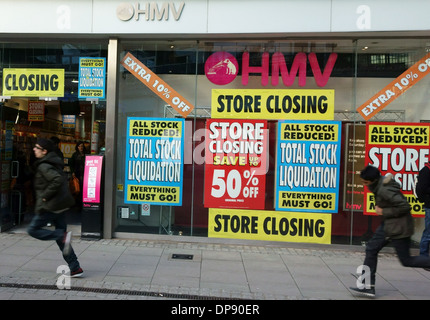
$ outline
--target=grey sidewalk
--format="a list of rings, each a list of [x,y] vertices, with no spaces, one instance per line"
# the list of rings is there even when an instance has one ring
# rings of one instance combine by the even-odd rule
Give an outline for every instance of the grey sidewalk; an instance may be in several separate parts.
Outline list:
[[[89,241],[74,237],[73,246],[84,271],[84,277],[71,279],[71,290],[59,290],[55,284],[58,278],[57,267],[65,264],[54,241],[39,241],[23,233],[0,233],[0,300],[31,299],[57,299],[61,300],[82,299],[122,299],[126,300],[143,299],[174,299],[209,300],[213,299],[298,300],[329,299],[340,300],[361,299],[351,294],[349,287],[356,285],[352,275],[363,260],[365,248],[352,246],[251,242],[226,244],[206,237],[200,242],[190,238],[177,236],[171,239],[131,240],[116,239]],[[396,256],[389,250],[380,254],[377,279],[377,300],[396,299],[430,299],[430,273],[421,269],[406,268],[401,266]],[[174,259],[173,255],[192,255],[192,259]]]

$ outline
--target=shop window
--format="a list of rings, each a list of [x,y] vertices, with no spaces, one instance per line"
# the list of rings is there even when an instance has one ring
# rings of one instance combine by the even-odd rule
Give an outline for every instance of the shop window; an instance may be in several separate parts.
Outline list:
[[[346,157],[341,159],[341,170],[345,169],[348,150],[346,150],[346,131],[363,124],[355,109],[379,87],[383,88],[387,82],[387,78],[394,79],[404,72],[410,65],[417,53],[407,50],[402,51],[396,46],[383,41],[373,41],[366,51],[358,50],[364,46],[353,46],[353,40],[346,45],[316,46],[308,45],[309,52],[304,49],[297,51],[294,46],[267,46],[263,44],[234,42],[212,42],[205,45],[197,45],[191,41],[163,42],[151,43],[130,41],[123,43],[123,55],[129,51],[165,81],[172,84],[179,92],[188,94],[187,98],[196,103],[195,109],[185,121],[193,140],[187,155],[191,159],[194,152],[205,152],[201,147],[205,137],[197,134],[204,128],[206,119],[211,119],[211,90],[215,87],[205,79],[205,61],[216,51],[226,51],[233,55],[241,66],[243,50],[251,50],[249,66],[261,66],[263,53],[268,51],[271,57],[276,50],[287,48],[282,54],[289,69],[298,51],[307,53],[315,51],[319,65],[324,67],[331,52],[337,53],[337,60],[328,85],[336,91],[335,120],[342,120],[342,154]],[[117,193],[116,232],[134,232],[207,236],[208,220],[208,209],[203,207],[204,191],[204,163],[185,163],[184,188],[184,201],[181,207],[153,206],[149,214],[143,212],[141,207],[124,203],[124,191],[120,190],[124,179],[124,140],[127,117],[143,117],[176,118],[181,116],[157,97],[122,68],[119,86],[118,140],[117,173],[116,185],[120,187]],[[364,216],[356,203],[348,202],[346,197],[352,193],[346,193],[339,197],[339,212],[333,215],[332,243],[359,243],[366,240],[376,225],[377,219]],[[274,167],[273,162],[276,156],[273,145],[276,145],[276,121],[269,121],[270,133],[270,165],[267,177],[265,210],[273,210]],[[372,121],[389,121],[402,122],[410,117],[406,100],[398,99],[393,107],[380,112]],[[351,189],[351,183],[346,180],[347,173],[342,173],[341,189]],[[238,89],[243,88],[239,81],[220,88]],[[255,77],[252,89],[260,88],[261,81]],[[311,69],[307,65],[307,77],[313,77]],[[363,133],[359,136],[348,138],[363,140]],[[285,89],[280,82],[276,89]],[[351,171],[357,171],[363,168],[354,167]],[[312,88],[313,82],[308,81],[307,85]],[[276,88],[269,84],[265,89]],[[259,73],[250,76],[261,77]],[[297,81],[291,88],[297,88]],[[242,76],[240,66],[238,76]],[[418,90],[423,93],[421,86]]]

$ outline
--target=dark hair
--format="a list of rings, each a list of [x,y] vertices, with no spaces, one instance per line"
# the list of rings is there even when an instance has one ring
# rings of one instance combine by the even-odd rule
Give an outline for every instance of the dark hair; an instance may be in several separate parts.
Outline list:
[[[58,137],[54,136],[53,135],[50,139],[54,144],[58,145],[60,143],[60,139]]]
[[[53,142],[51,140],[43,138],[38,138],[36,142],[36,144],[37,144],[41,147],[49,152],[53,151],[55,147]]]
[[[84,141],[78,141],[76,144],[75,149],[78,153],[79,152],[78,147],[78,146],[82,144],[83,146],[83,153],[85,153],[86,155],[87,152]]]
[[[360,172],[360,176],[363,180],[374,181],[380,178],[381,174],[378,168],[374,167],[375,166],[368,165]]]

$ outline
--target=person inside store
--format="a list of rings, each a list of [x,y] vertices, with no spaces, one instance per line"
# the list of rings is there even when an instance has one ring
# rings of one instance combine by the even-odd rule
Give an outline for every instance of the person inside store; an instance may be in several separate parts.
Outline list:
[[[60,149],[59,147],[60,141],[59,137],[53,136],[49,139],[54,143],[55,147],[55,148],[54,152],[57,153],[58,157],[59,155],[60,157],[64,162],[64,157],[63,153]]]
[[[383,217],[382,222],[366,245],[365,257],[363,265],[368,267],[368,271],[370,271],[370,285],[365,283],[359,286],[349,288],[354,292],[367,297],[375,297],[375,283],[378,255],[381,249],[389,243],[392,244],[400,261],[403,266],[408,267],[424,268],[425,270],[430,271],[430,257],[418,256],[410,256],[411,237],[414,231],[414,225],[411,213],[411,207],[408,201],[401,191],[401,187],[393,178],[392,174],[382,176],[378,168],[368,165],[360,173],[360,177],[364,185],[374,194],[376,214]],[[367,268],[363,268],[363,275],[358,279],[363,280],[367,278],[365,274]]]
[[[71,277],[80,277],[83,273],[76,255],[71,245],[72,234],[71,231],[67,232],[67,226],[64,213],[72,207],[75,201],[70,193],[66,174],[63,171],[64,163],[58,155],[54,151],[54,144],[50,139],[39,138],[36,143],[33,149],[36,158],[35,167],[36,169],[33,180],[35,192],[35,214],[27,230],[29,235],[40,240],[55,240],[59,248],[62,252],[63,256],[69,267]],[[53,230],[43,228],[50,222],[56,226]]]
[[[85,146],[83,141],[78,141],[75,147],[75,152],[73,153],[71,158],[69,162],[70,168],[72,174],[72,178],[76,177],[79,180],[80,190],[79,194],[77,196],[77,205],[80,206],[82,205],[82,196],[83,184],[83,180],[85,161],[85,157],[87,153]]]

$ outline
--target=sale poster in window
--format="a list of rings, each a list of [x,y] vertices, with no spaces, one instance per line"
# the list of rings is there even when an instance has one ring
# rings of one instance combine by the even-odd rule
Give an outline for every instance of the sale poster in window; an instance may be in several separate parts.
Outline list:
[[[267,154],[268,150],[267,137],[267,121],[261,120],[208,119],[206,124],[205,183],[205,196],[204,205],[208,208],[233,208],[256,209],[265,209],[265,186],[267,167]]]
[[[391,173],[393,179],[399,184],[402,193],[406,198],[411,206],[411,213],[413,217],[425,217],[425,213],[423,205],[414,194],[415,182],[419,172],[429,160],[430,148],[430,123],[422,123],[368,122],[366,125],[366,152],[365,163],[374,166],[380,170],[382,176],[386,176]],[[376,215],[375,210],[375,196],[366,186],[364,189],[364,215]]]
[[[185,119],[151,118],[129,117],[127,123],[126,155],[125,162],[125,185],[124,202],[138,204],[147,203],[153,205],[159,205],[182,206],[183,177],[184,131],[185,123]]]
[[[275,209],[281,211],[333,213],[338,213],[341,136],[341,121],[303,121],[283,120],[278,122],[278,136],[276,164]]]

